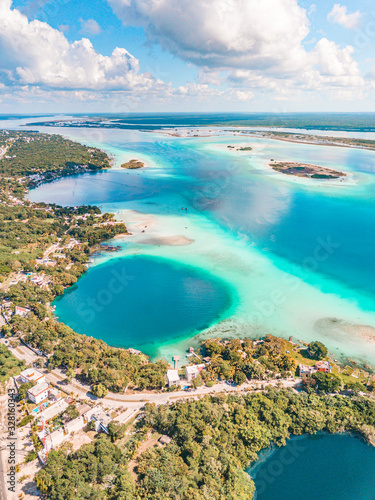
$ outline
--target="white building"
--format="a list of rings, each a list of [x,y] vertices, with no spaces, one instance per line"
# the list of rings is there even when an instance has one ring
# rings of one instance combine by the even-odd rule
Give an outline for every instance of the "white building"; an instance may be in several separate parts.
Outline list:
[[[179,385],[180,381],[178,370],[169,369],[168,371],[167,369],[167,379],[168,385],[169,387],[177,385]]]
[[[95,424],[95,431],[98,432],[102,431],[108,434],[108,424],[113,420],[111,416],[102,409],[104,408],[97,406],[84,413],[83,416],[84,420],[87,422],[93,421]]]
[[[70,421],[70,422],[64,425],[64,430],[66,434],[71,434],[79,431],[85,427],[86,423],[82,415]]]
[[[46,382],[42,382],[29,389],[27,392],[28,397],[33,403],[38,404],[49,397],[49,384]]]
[[[191,365],[186,367],[185,370],[185,376],[187,381],[190,382],[196,378],[203,369],[205,369],[205,365],[204,364],[201,364],[197,365]]]
[[[20,378],[22,383],[34,382],[38,384],[42,382],[46,382],[46,379],[44,374],[33,368],[28,368],[20,373]]]
[[[31,312],[30,309],[18,306],[15,306],[15,313],[13,314],[18,315],[24,317],[29,313]]]
[[[317,371],[314,367],[302,364],[299,364],[299,373],[301,377],[304,376],[310,376]]]
[[[49,398],[53,401],[57,401],[55,402],[62,400],[61,393],[58,389],[52,388],[49,391]]]

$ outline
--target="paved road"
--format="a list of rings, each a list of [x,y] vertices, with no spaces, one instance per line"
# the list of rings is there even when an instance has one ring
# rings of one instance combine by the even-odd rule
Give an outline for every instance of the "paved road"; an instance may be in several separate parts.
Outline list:
[[[153,402],[157,404],[165,404],[180,398],[193,397],[209,394],[213,394],[222,392],[235,393],[257,389],[265,385],[273,385],[280,384],[284,387],[294,388],[302,379],[296,379],[294,380],[287,380],[253,381],[249,384],[244,384],[238,387],[222,383],[218,383],[211,387],[202,387],[188,392],[184,391],[180,391],[164,393],[155,393],[155,392],[131,394],[121,393],[109,393],[105,398],[100,399],[104,403],[113,406],[123,405],[129,408],[135,407],[139,407],[139,403]],[[76,379],[72,382],[68,384],[60,383],[66,379],[64,372],[59,369],[55,369],[51,372],[45,371],[46,377],[48,381],[61,387],[63,391],[69,394],[72,393],[80,398],[97,400],[90,392],[90,386],[82,384]],[[17,358],[25,360],[27,364],[33,363],[38,357],[33,351],[25,346],[20,346],[15,349],[10,349]]]

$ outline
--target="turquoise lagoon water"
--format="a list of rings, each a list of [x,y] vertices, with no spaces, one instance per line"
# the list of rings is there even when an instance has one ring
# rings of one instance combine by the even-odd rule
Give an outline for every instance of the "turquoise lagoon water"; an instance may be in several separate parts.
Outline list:
[[[375,243],[374,152],[356,149],[298,144],[263,139],[228,137],[182,139],[154,133],[111,130],[87,131],[80,129],[70,129],[63,134],[87,143],[94,143],[110,152],[119,163],[134,156],[145,160],[150,167],[136,172],[115,168],[106,172],[78,175],[40,186],[30,193],[30,200],[52,202],[64,205],[97,204],[104,210],[113,211],[127,223],[132,235],[115,242],[123,247],[115,259],[135,255],[145,255],[167,259],[172,263],[187,264],[222,279],[238,300],[224,320],[194,338],[192,342],[209,335],[256,336],[271,333],[309,341],[318,338],[324,342],[336,356],[346,356],[368,362],[375,362],[375,344],[368,330],[358,329],[357,325],[375,326],[375,268],[374,259]],[[309,162],[345,171],[349,174],[349,182],[335,183],[296,181],[269,170],[266,165],[271,158]],[[168,345],[164,332],[154,328],[154,338],[161,338],[160,354],[169,356],[178,349],[185,350],[184,334]],[[246,143],[255,148],[248,154],[237,154],[228,150],[227,145]],[[104,334],[92,325],[91,334],[111,343],[111,333]],[[165,242],[175,235],[187,239],[190,244],[173,245]],[[97,265],[112,259],[112,255],[100,257],[88,272],[88,277]],[[71,303],[75,293],[68,293],[58,302],[61,310],[65,299]],[[151,285],[144,293],[152,297],[158,292]],[[68,311],[62,319],[69,324],[73,319]],[[47,132],[62,132],[48,127]],[[201,321],[197,320],[196,329],[200,329]],[[187,330],[194,330],[190,322]]]
[[[375,448],[350,435],[319,435],[310,437],[304,437],[290,440],[285,447],[262,452],[259,461],[248,471],[254,479],[257,492],[255,496],[256,500],[293,500],[300,498],[307,500],[375,500]]]
[[[197,331],[207,328],[231,306],[231,296],[224,283],[210,275],[190,267],[172,263],[164,259],[140,256],[132,256],[124,258],[115,258],[95,267],[86,274],[60,298],[55,300],[56,312],[59,318],[80,333],[90,336],[95,330],[95,336],[105,340],[112,345],[122,347],[133,346],[152,356],[156,355],[160,344],[171,342],[177,338],[191,336]]]

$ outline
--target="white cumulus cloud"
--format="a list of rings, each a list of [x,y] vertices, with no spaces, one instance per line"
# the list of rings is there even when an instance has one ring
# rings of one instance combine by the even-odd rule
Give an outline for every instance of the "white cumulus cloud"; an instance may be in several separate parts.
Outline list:
[[[338,4],[334,4],[332,11],[328,14],[327,18],[331,21],[339,24],[343,26],[348,29],[354,29],[358,27],[361,15],[360,10],[352,13],[348,13],[345,5]]]
[[[342,48],[325,38],[312,45],[309,51],[304,43],[309,32],[309,21],[305,9],[298,4],[298,0],[115,0],[108,0],[117,16],[126,24],[143,26],[150,42],[159,44],[165,49],[200,68],[199,75],[200,83],[221,85],[225,80],[233,89],[232,95],[243,101],[251,99],[253,90],[273,92],[283,99],[294,92],[313,89],[318,90],[335,86],[346,87],[363,84],[358,65],[353,56],[353,50],[350,46]],[[358,21],[360,13],[349,14],[337,3],[333,12],[340,13],[342,22],[352,26]]]
[[[136,0],[108,0],[116,14],[126,24],[138,23],[144,27],[151,41],[160,43],[162,47],[181,57],[198,65],[213,68],[242,67],[288,73],[304,65],[305,52],[301,44],[309,31],[309,24],[305,10],[298,5],[297,0]]]
[[[35,20],[29,22],[26,16],[16,9],[12,9],[11,0],[0,0],[0,81],[9,85],[38,85],[50,88],[61,89],[77,89],[138,91],[140,92],[164,86],[162,82],[156,80],[149,74],[139,72],[139,61],[123,48],[115,48],[111,56],[104,56],[95,50],[90,40],[86,38],[70,43],[62,32],[53,28],[46,23]]]

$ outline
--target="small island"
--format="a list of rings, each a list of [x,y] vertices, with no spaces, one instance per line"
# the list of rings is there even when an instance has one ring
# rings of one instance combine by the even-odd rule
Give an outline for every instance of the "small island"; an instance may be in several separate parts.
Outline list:
[[[228,145],[227,148],[230,149],[235,149],[237,151],[251,151],[253,148],[249,146],[242,147],[236,148],[235,147],[235,146]]]
[[[270,165],[272,169],[278,172],[289,175],[293,175],[298,177],[302,177],[314,179],[338,179],[346,177],[345,173],[337,171],[324,167],[309,164],[292,162],[277,162],[271,159]]]
[[[132,169],[137,169],[142,168],[145,166],[144,163],[139,160],[135,159],[132,159],[127,162],[121,165],[121,168]]]

